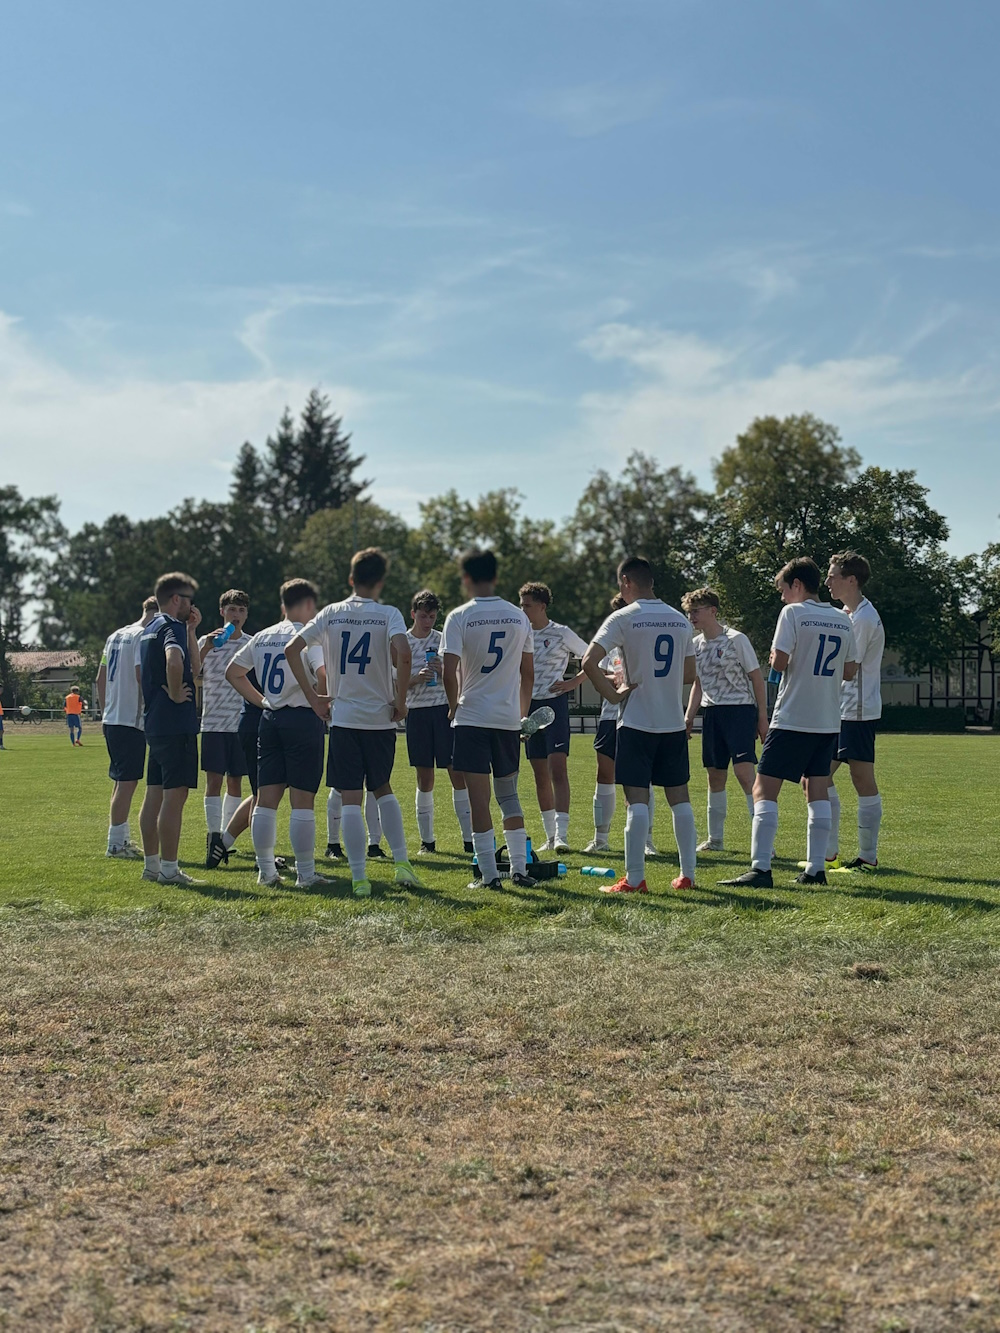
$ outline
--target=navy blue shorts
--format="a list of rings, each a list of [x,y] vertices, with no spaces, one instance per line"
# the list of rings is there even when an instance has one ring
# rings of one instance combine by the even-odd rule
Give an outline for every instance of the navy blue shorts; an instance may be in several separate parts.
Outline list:
[[[82,732],[81,714],[67,714],[66,718],[68,730]]]
[[[599,721],[593,747],[597,753],[614,759],[617,751],[617,719],[610,718]]]
[[[259,725],[258,766],[257,778],[258,788],[275,785],[290,787],[316,794],[322,781],[325,725],[312,709],[307,707],[286,707],[275,710],[265,709]]]
[[[371,730],[333,726],[330,730],[329,751],[327,769],[327,785],[339,791],[356,791],[365,787],[372,793],[389,783],[394,765],[397,732],[395,728]]]
[[[406,737],[408,760],[411,767],[420,768],[447,768],[451,766],[453,739],[448,704],[417,708],[408,712],[406,720]]]
[[[756,763],[756,741],[758,710],[755,704],[737,705],[710,705],[703,709],[702,760],[704,768],[727,770],[730,764]]]
[[[247,775],[248,775],[252,793],[256,796],[258,784],[257,780],[259,741],[259,721],[252,727],[242,727],[236,734],[243,752]]]
[[[662,787],[679,787],[688,783],[690,776],[687,729],[678,732],[654,733],[623,726],[618,728],[615,780],[618,785],[644,788],[651,785]]]
[[[876,721],[842,721],[836,757],[841,762],[855,761],[869,763],[875,763],[875,747]]]
[[[103,732],[109,756],[109,777],[116,782],[132,782],[142,779],[145,768],[146,742],[144,732],[140,729],[124,725],[104,724]]]
[[[145,736],[149,754],[146,780],[148,786],[160,786],[165,789],[186,788],[193,789],[198,787],[198,759],[197,736],[192,734]]]
[[[244,752],[237,732],[201,732],[201,768],[203,772],[222,774],[235,777],[247,776],[248,769]]]
[[[453,728],[453,767],[458,773],[488,774],[492,771],[496,778],[518,773],[520,757],[520,731],[460,725]]]
[[[762,748],[758,771],[760,775],[796,782],[805,777],[818,777],[829,776],[838,741],[838,734],[814,733],[772,728],[768,732]]]
[[[527,738],[525,745],[525,755],[530,760],[546,758],[557,752],[568,756],[570,742],[569,695],[561,694],[549,699],[532,699],[529,712],[533,712],[542,707],[551,707],[555,713],[555,719],[550,725]]]

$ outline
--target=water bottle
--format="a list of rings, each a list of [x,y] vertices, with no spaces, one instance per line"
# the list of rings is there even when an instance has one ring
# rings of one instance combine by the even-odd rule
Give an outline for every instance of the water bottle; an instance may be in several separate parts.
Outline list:
[[[769,684],[780,685],[782,674],[773,667],[769,669],[768,682]]]
[[[581,868],[581,875],[607,878],[615,878],[616,874],[615,870],[609,867],[589,866],[585,866]]]
[[[235,622],[229,622],[224,630],[216,634],[213,639],[214,647],[221,649],[233,636],[237,630],[237,626]]]
[[[563,863],[558,863],[558,873],[559,877],[564,877],[567,873],[567,866]]]
[[[425,653],[425,663],[428,668],[432,668],[437,655],[435,649],[428,649]],[[426,683],[430,687],[436,687],[440,683],[438,677],[435,672],[432,680]]]

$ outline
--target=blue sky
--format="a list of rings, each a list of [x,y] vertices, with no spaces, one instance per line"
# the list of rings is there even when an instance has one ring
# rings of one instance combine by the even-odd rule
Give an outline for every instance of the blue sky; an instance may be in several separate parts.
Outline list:
[[[453,485],[466,495],[515,484],[535,515],[565,515],[596,467],[614,468],[636,447],[710,478],[710,462],[756,414],[812,411],[836,424],[868,462],[915,469],[951,522],[957,552],[1000,539],[997,444],[1000,421],[1000,182],[994,169],[999,104],[995,72],[1000,12],[994,4],[832,0],[365,0],[365,4],[178,0],[167,6],[51,3],[7,8],[0,70],[0,478],[30,493],[59,492],[68,523],[157,513],[186,495],[222,498],[241,441],[261,443],[283,409],[319,383],[345,417],[379,501],[415,519],[419,501]]]

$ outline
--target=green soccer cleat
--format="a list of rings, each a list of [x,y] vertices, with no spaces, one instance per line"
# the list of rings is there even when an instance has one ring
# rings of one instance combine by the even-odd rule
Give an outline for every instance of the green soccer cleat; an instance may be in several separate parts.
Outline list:
[[[352,881],[352,891],[354,896],[358,898],[370,898],[372,891],[372,887],[371,882],[366,879]]]
[[[825,873],[847,874],[851,873],[851,862],[846,866],[842,863],[839,856],[826,860],[824,868]],[[808,862],[803,860],[797,862],[798,869],[802,870],[806,870]]]
[[[417,888],[424,888],[425,886],[409,861],[397,861],[395,865],[394,879],[396,884]]]

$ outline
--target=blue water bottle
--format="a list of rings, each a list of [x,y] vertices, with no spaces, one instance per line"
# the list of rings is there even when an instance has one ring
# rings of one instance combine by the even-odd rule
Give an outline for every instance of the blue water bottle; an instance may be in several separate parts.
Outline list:
[[[615,878],[616,873],[614,869],[609,867],[589,866],[585,866],[581,868],[581,875],[607,878]]]
[[[236,622],[229,622],[224,630],[214,636],[213,642],[215,648],[221,648],[232,638],[237,629]]]
[[[773,667],[769,669],[768,682],[769,684],[780,685],[782,674]]]
[[[425,663],[428,668],[432,668],[437,655],[436,651],[432,649],[428,649],[425,653]],[[426,683],[432,688],[438,686],[440,682],[436,673],[435,673],[432,680]]]

